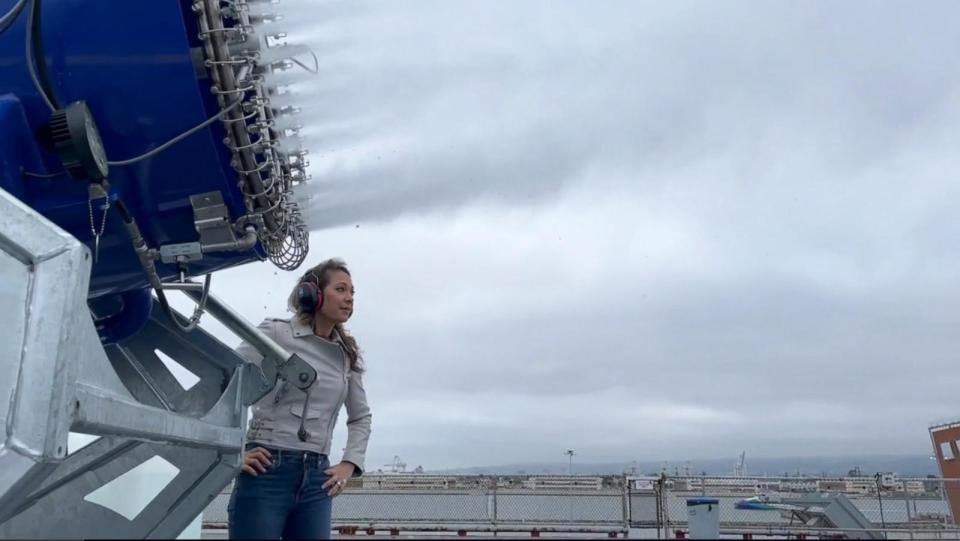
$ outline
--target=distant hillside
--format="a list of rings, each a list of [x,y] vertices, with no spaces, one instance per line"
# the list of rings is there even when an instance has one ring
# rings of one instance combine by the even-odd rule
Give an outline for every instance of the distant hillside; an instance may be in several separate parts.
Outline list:
[[[865,476],[878,472],[893,472],[903,477],[924,477],[928,475],[939,475],[936,462],[925,455],[900,456],[826,457],[764,458],[747,459],[745,466],[746,475],[819,475],[832,476],[847,475],[849,470],[858,467]],[[568,472],[568,462],[531,463],[470,467],[436,471],[430,473],[464,474],[564,474]],[[635,462],[593,463],[573,463],[573,472],[579,474],[618,474],[635,470],[639,474],[659,474],[665,461],[639,461]],[[683,472],[688,467],[690,474],[729,475],[733,473],[736,457],[710,460],[679,460],[667,461],[668,473]]]

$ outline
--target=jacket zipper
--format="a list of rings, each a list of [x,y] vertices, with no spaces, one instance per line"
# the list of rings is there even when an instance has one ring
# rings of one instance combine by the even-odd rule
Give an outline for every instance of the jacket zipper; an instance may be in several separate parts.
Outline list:
[[[274,404],[278,404],[287,390],[287,385],[288,385],[287,381],[282,381],[281,386],[276,395],[275,394]]]
[[[332,434],[332,426],[336,418],[340,408],[345,402],[348,392],[348,366],[349,361],[345,352],[341,346],[340,350],[343,360],[343,372],[342,377],[344,385],[338,405],[338,406],[328,421],[327,434]]]

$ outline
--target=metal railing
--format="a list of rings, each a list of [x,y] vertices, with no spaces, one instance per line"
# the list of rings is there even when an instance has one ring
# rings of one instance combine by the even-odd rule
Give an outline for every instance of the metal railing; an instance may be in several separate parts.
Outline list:
[[[782,537],[800,534],[812,536],[843,535],[851,538],[870,530],[880,537],[960,539],[960,530],[955,525],[946,500],[946,487],[960,482],[952,479],[897,479],[895,486],[879,486],[858,478],[676,476],[645,477],[621,476],[369,476],[352,481],[350,488],[337,498],[334,507],[334,528],[345,535],[364,531],[368,534],[408,531],[442,531],[481,534],[497,532],[557,532],[615,536],[640,535],[647,537],[670,538],[688,534],[686,499],[705,495],[718,499],[721,534]],[[775,506],[768,510],[742,509],[737,503],[752,498],[772,504],[790,504],[791,499],[818,494],[842,492],[869,522],[863,529],[814,526],[799,520],[799,515]],[[229,487],[204,513],[204,526],[209,529],[226,527]]]
[[[623,476],[616,477],[617,482],[604,484],[601,476],[579,476],[579,480],[590,480],[589,486],[565,486],[564,482],[569,476],[518,476],[500,477],[478,476],[444,476],[431,487],[423,488],[396,482],[396,477],[371,475],[355,481],[335,501],[333,517],[335,531],[375,531],[533,532],[599,533],[625,535],[629,529],[629,493]],[[225,528],[227,519],[227,505],[231,487],[226,488],[204,513],[204,527],[208,529]],[[381,479],[388,480],[385,485],[377,482]],[[533,486],[536,480],[544,482]]]

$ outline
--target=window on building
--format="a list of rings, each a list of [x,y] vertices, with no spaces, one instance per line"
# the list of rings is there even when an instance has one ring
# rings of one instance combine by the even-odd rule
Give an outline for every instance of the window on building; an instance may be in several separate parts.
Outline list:
[[[946,461],[953,460],[957,457],[954,456],[950,442],[941,442],[940,447],[943,458]]]

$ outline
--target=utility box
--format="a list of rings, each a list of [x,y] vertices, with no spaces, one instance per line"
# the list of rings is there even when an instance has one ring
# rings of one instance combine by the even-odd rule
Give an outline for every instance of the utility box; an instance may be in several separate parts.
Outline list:
[[[719,539],[719,500],[715,498],[701,498],[693,498],[687,500],[687,509],[689,533],[691,539]]]

